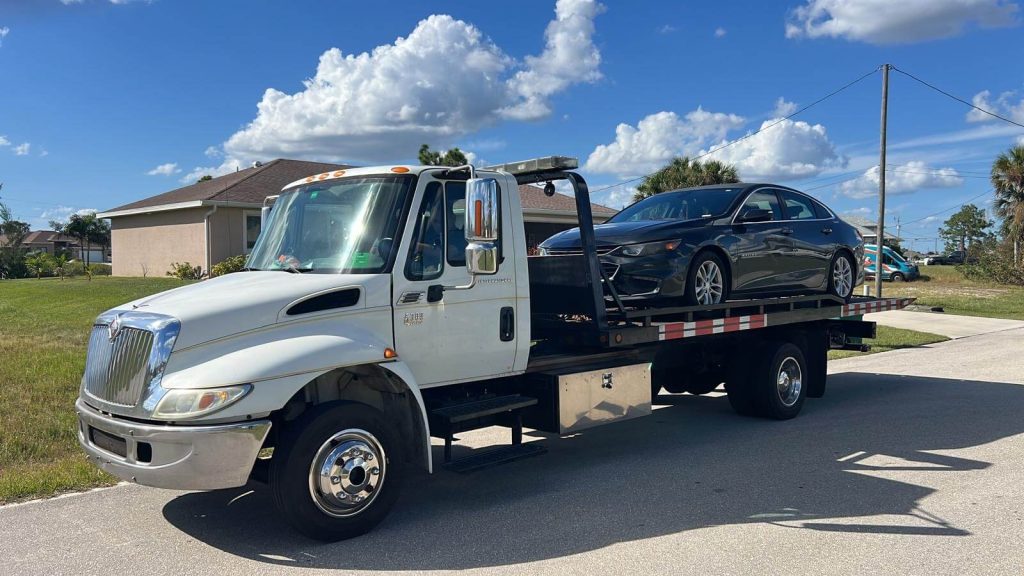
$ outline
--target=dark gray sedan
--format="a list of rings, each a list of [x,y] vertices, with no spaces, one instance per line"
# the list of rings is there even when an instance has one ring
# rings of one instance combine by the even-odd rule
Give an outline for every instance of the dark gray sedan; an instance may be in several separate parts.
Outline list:
[[[863,240],[858,232],[820,202],[796,190],[779,185],[739,183],[683,189],[655,195],[627,207],[605,223],[594,227],[603,272],[622,299],[633,302],[644,301],[660,304],[716,304],[732,298],[749,298],[812,293],[829,293],[848,300],[855,285],[863,281]],[[542,255],[580,254],[579,229],[571,229],[550,237],[539,246]]]

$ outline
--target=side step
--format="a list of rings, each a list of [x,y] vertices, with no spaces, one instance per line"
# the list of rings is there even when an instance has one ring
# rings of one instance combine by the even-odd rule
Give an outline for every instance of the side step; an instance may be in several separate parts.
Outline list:
[[[468,473],[526,458],[543,454],[548,451],[545,447],[534,442],[527,444],[516,444],[483,450],[473,454],[445,464],[446,469],[459,473]]]
[[[447,468],[460,472],[468,472],[542,453],[547,450],[540,446],[522,444],[522,409],[538,404],[538,399],[517,394],[492,397],[437,408],[431,411],[431,428],[445,439],[444,460]],[[483,451],[453,462],[451,456],[453,437],[455,433],[493,425],[495,417],[511,418],[512,438],[512,445]]]

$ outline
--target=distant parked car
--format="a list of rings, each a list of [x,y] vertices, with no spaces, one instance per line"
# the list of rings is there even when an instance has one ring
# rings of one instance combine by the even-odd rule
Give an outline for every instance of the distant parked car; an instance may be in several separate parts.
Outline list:
[[[605,275],[623,301],[655,303],[717,304],[733,297],[759,297],[799,293],[828,292],[846,300],[862,278],[863,240],[854,227],[844,222],[820,202],[796,190],[777,185],[737,183],[684,189],[658,194],[627,207],[605,223],[595,226],[597,248]],[[579,229],[571,229],[550,237],[540,245],[541,255],[568,255],[581,253]]]
[[[882,279],[897,282],[914,280],[920,276],[918,266],[905,260],[901,255],[885,245],[883,252]],[[865,244],[864,249],[864,272],[866,276],[875,276],[876,270],[877,246],[872,244]]]

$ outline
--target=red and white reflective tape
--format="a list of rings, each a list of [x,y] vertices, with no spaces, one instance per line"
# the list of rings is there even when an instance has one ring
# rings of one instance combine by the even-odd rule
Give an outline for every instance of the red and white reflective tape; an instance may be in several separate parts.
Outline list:
[[[853,303],[842,306],[841,316],[848,316],[901,309],[910,304],[914,300],[904,298],[902,299],[884,299],[867,302]]]
[[[732,332],[751,329],[763,328],[767,326],[767,315],[762,313],[757,315],[748,315],[717,319],[688,322],[672,322],[659,325],[659,340],[667,340],[722,333]]]

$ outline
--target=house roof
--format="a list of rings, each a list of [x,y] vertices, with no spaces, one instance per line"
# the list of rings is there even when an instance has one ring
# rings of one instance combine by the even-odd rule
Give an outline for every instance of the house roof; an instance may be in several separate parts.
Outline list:
[[[862,236],[873,236],[877,237],[877,223],[868,221],[867,219],[857,216],[842,216],[842,220],[843,220],[859,229]],[[886,229],[884,233],[885,238],[890,239],[898,239],[898,237],[890,232]]]
[[[276,159],[256,167],[247,168],[202,182],[196,183],[111,209],[99,214],[99,217],[115,217],[134,213],[181,208],[195,207],[204,204],[220,204],[261,205],[266,197],[278,193],[282,188],[290,183],[314,174],[349,168],[345,165],[285,159]],[[542,188],[530,185],[519,185],[524,210],[534,212],[575,213],[575,199],[569,196],[557,193],[549,197],[544,194]],[[592,202],[593,215],[609,217],[618,211]]]
[[[78,244],[78,240],[72,237],[50,230],[31,231],[24,239],[23,244],[46,244],[56,242],[63,242],[76,245]]]
[[[544,195],[543,188],[523,183],[519,188],[523,210],[559,211],[576,213],[576,203],[573,197],[555,192],[553,196]],[[619,211],[596,203],[591,203],[591,209],[594,215],[604,215],[609,217]]]
[[[267,196],[277,193],[287,184],[297,179],[316,173],[346,168],[349,166],[344,165],[284,159],[276,159],[256,167],[245,168],[210,180],[193,184],[102,212],[101,217],[118,216],[117,212],[131,211],[196,202],[217,202],[261,205]]]

